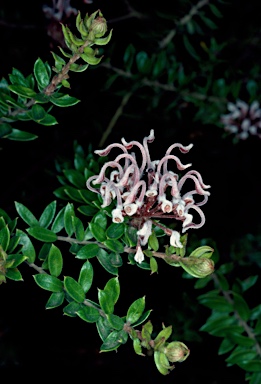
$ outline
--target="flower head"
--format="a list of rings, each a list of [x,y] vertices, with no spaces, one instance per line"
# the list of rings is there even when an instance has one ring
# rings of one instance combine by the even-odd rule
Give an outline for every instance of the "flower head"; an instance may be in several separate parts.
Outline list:
[[[227,106],[229,113],[221,115],[220,121],[224,126],[225,131],[234,134],[239,139],[243,140],[247,139],[251,135],[255,135],[261,138],[261,109],[258,101],[253,101],[250,105],[245,102],[241,100],[237,100],[235,104],[231,102],[228,103]]]
[[[142,144],[137,141],[127,142],[123,137],[120,143],[110,144],[106,149],[94,151],[101,156],[107,156],[114,149],[122,151],[115,159],[104,164],[99,174],[91,177],[87,180],[87,187],[92,191],[100,194],[103,201],[102,208],[107,207],[116,199],[116,207],[112,212],[112,220],[116,223],[124,222],[124,217],[129,217],[131,225],[137,229],[137,244],[146,245],[153,229],[157,224],[157,220],[166,218],[177,220],[182,223],[181,231],[185,232],[190,228],[201,228],[205,222],[205,216],[200,207],[206,203],[210,194],[207,189],[211,186],[205,185],[199,172],[195,170],[187,171],[183,176],[179,176],[180,172],[190,168],[191,164],[183,164],[177,156],[172,154],[175,149],[186,155],[194,145],[183,146],[179,143],[172,144],[160,160],[151,160],[148,145],[154,141],[154,130],[151,130],[149,136],[145,137]],[[171,244],[177,247],[182,248],[179,232],[166,229],[165,233],[171,236]],[[135,149],[139,150],[141,157],[141,161],[138,165]],[[141,260],[141,248],[137,248],[136,258]],[[175,170],[169,168],[176,165]]]

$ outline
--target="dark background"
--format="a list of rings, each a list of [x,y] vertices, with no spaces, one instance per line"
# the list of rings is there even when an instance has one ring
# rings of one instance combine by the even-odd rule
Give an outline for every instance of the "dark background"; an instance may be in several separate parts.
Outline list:
[[[65,378],[68,371],[77,379],[94,375],[97,380],[112,377],[115,383],[145,380],[149,383],[207,383],[244,383],[244,372],[236,367],[227,367],[222,356],[216,356],[220,340],[198,332],[201,341],[190,341],[191,356],[185,363],[176,365],[176,369],[167,377],[163,377],[157,372],[152,358],[136,356],[129,341],[117,351],[99,355],[100,339],[93,324],[85,324],[81,319],[63,316],[61,307],[50,311],[43,310],[49,294],[36,287],[31,273],[25,265],[21,271],[25,282],[17,283],[11,281],[1,286],[0,317],[0,371],[7,371],[10,377],[35,370],[48,376],[52,372]],[[223,262],[229,261],[231,245],[247,234],[260,235],[260,199],[261,185],[259,181],[260,141],[256,136],[232,146],[231,140],[224,140],[220,128],[213,126],[203,126],[192,118],[193,110],[185,111],[181,122],[164,120],[163,116],[145,113],[135,98],[128,104],[124,115],[119,119],[106,143],[119,142],[122,137],[128,140],[141,140],[154,128],[156,140],[150,147],[153,159],[160,158],[171,143],[180,142],[186,146],[192,141],[194,146],[186,159],[201,173],[206,184],[211,184],[211,197],[203,210],[206,216],[206,225],[197,231],[198,238],[211,238],[216,242]],[[119,104],[119,99],[102,89],[107,69],[98,66],[80,74],[72,73],[70,94],[82,100],[78,105],[64,109],[54,108],[53,113],[59,122],[58,126],[46,127],[29,122],[18,123],[16,127],[36,134],[40,137],[34,142],[13,142],[3,139],[0,144],[1,184],[1,206],[12,218],[17,216],[13,201],[21,202],[39,216],[47,204],[54,200],[53,190],[60,186],[56,176],[54,159],[58,156],[73,160],[73,143],[76,139],[86,151],[90,144],[96,149],[103,132]],[[38,57],[52,63],[51,50],[58,53],[59,37],[59,24],[51,25],[42,10],[42,5],[51,3],[42,1],[33,2],[2,1],[0,9],[1,76],[7,77],[14,66],[26,75],[32,72],[33,64]],[[175,311],[182,311],[192,322],[194,329],[199,329],[211,312],[201,306],[196,306],[196,294],[193,289],[194,281],[182,279],[179,273],[161,264],[159,274],[151,276],[146,272],[130,266],[124,266],[120,272],[123,297],[118,309],[124,313],[132,301],[146,294],[147,308],[153,308],[152,316],[158,329],[162,320],[166,323],[175,317]],[[218,23],[219,29],[215,33],[221,40],[230,41],[230,48],[226,53],[226,65],[246,73],[255,64],[260,64],[260,7],[256,1],[233,1],[221,5],[223,17]],[[150,16],[159,11],[177,8],[177,15],[184,16],[183,2],[131,1],[131,6],[149,19],[123,18],[128,12],[127,2],[118,0],[110,1],[98,0],[88,5],[79,0],[70,4],[84,13],[90,13],[100,8],[108,22],[108,27],[113,29],[113,40],[117,46],[112,59],[114,64],[121,66],[123,51],[129,41],[143,50],[153,48],[153,37],[143,46],[142,32],[146,34],[155,27],[150,21]],[[93,291],[94,301],[97,287],[102,288],[109,276],[97,267]],[[69,260],[65,260],[72,274],[77,273],[78,265],[70,266]],[[253,274],[259,273],[257,265],[253,265]],[[62,20],[70,25],[72,20]],[[105,49],[105,57],[110,52]]]

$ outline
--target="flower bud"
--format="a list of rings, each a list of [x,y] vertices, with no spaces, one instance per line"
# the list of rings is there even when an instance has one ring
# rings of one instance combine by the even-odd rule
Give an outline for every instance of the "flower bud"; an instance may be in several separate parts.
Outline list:
[[[187,346],[183,343],[178,341],[175,341],[170,343],[165,347],[164,352],[166,356],[170,362],[182,362],[186,360],[190,353],[190,351]]]
[[[214,271],[214,261],[211,259],[205,258],[203,257],[199,258],[191,256],[189,257],[180,259],[180,264],[184,270],[192,276],[196,277],[197,278],[203,278],[213,273]]]
[[[107,23],[105,18],[101,16],[98,16],[97,18],[93,20],[91,27],[93,33],[96,38],[98,38],[104,36],[107,31]]]

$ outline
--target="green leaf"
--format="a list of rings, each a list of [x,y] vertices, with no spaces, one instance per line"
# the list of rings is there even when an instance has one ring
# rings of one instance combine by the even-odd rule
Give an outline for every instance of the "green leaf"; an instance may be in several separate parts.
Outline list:
[[[158,333],[158,334],[154,340],[156,344],[158,344],[162,342],[162,340],[163,338],[165,342],[171,335],[172,333],[172,325],[169,326],[164,328]]]
[[[210,332],[210,334],[215,336],[222,337],[230,337],[231,334],[239,334],[244,332],[244,328],[241,326],[237,325],[234,325],[230,326],[222,326],[218,327]]]
[[[81,303],[83,302],[85,298],[85,294],[83,289],[81,285],[71,277],[67,276],[65,277],[64,278],[64,286],[66,291],[75,302]]]
[[[11,280],[18,281],[23,281],[22,275],[21,275],[20,271],[16,268],[8,268],[6,271],[5,276]]]
[[[64,292],[53,292],[49,298],[47,302],[45,307],[46,309],[50,309],[55,308],[63,304],[65,295]]]
[[[119,330],[118,339],[121,344],[125,344],[127,341],[129,336],[127,332],[125,330],[121,330],[120,332]]]
[[[32,120],[38,123],[39,123],[44,119],[46,115],[46,111],[45,110],[41,105],[37,104],[34,104],[31,109],[28,113]]]
[[[11,125],[10,125],[6,123],[2,123],[0,126],[0,138],[2,138],[11,133],[12,132],[12,128]]]
[[[34,98],[34,97],[36,94],[36,92],[30,88],[19,85],[9,85],[9,87],[8,88],[13,92],[19,95],[20,96],[27,98]]]
[[[124,252],[124,246],[120,241],[112,239],[108,239],[108,240],[103,241],[103,244],[110,250],[116,253],[120,253]]]
[[[36,227],[28,228],[27,230],[28,234],[32,236],[38,240],[45,242],[54,242],[57,240],[57,236],[55,233],[48,229],[44,228],[37,226],[39,227],[34,226]]]
[[[212,4],[209,3],[208,5],[210,8],[212,12],[216,17],[220,18],[224,17],[223,16],[216,6]]]
[[[22,231],[18,229],[17,228],[16,233],[19,237],[19,244],[22,245],[22,254],[28,258],[28,262],[30,263],[34,263],[36,257],[36,253],[33,245],[30,239],[27,234]]]
[[[246,302],[243,298],[243,297],[238,294],[234,292],[233,291],[234,303],[234,307],[235,311],[237,311],[239,315],[244,321],[248,321],[250,317],[250,313],[251,313],[247,303]]]
[[[0,231],[0,244],[3,250],[6,251],[9,245],[10,239],[10,231],[7,225],[5,225]]]
[[[123,265],[123,261],[121,255],[117,253],[110,253],[110,256],[109,254],[111,265],[112,265],[118,268],[122,266]]]
[[[143,356],[145,356],[142,352],[141,341],[137,338],[136,337],[133,341],[133,347],[136,354]]]
[[[221,343],[219,348],[218,353],[220,355],[224,354],[230,351],[234,348],[236,344],[231,340],[229,338],[225,338]]]
[[[254,330],[256,335],[260,335],[261,333],[261,318],[259,318],[257,322]]]
[[[124,324],[124,320],[120,317],[116,315],[112,314],[108,314],[110,315],[107,315],[108,322],[109,322],[112,328],[119,331],[123,329]]]
[[[135,47],[131,44],[129,44],[126,49],[124,54],[123,59],[125,66],[126,70],[129,71],[130,71],[134,60],[134,56],[136,52],[136,51]]]
[[[254,286],[257,281],[257,280],[259,276],[257,275],[253,275],[255,276],[250,276],[246,279],[244,281],[240,281],[241,286],[243,291],[244,292],[253,286]]]
[[[46,67],[42,60],[39,58],[38,58],[35,63],[34,66],[34,75],[38,84],[41,87],[39,88],[43,88],[47,87],[50,81],[50,77]]]
[[[251,315],[250,319],[253,320],[257,319],[261,317],[261,304],[259,304],[251,310]]]
[[[252,372],[261,372],[261,363],[260,359],[253,360],[245,362],[237,363],[238,364],[240,368],[244,369],[245,371]]]
[[[110,278],[112,279],[108,280],[103,290],[109,294],[114,306],[117,301],[119,297],[120,293],[120,286],[118,277],[114,277],[116,278]]]
[[[191,44],[188,38],[184,33],[183,36],[183,42],[185,47],[191,56],[195,59],[199,61],[200,59],[200,58],[196,52],[194,48]]]
[[[140,52],[138,52],[136,56],[136,61],[137,67],[139,72],[143,74],[148,74],[151,70],[152,65],[152,61],[149,58],[146,52],[142,51]]]
[[[213,318],[212,320],[211,316],[202,327],[201,325],[200,331],[211,332],[221,327],[232,326],[234,323],[235,325],[235,320],[233,316],[230,316],[224,315],[222,316],[218,316],[217,318]]]
[[[159,244],[158,239],[154,231],[153,231],[151,235],[149,236],[148,243],[150,248],[155,251],[158,251],[159,247]]]
[[[59,212],[54,220],[51,228],[52,232],[57,233],[61,231],[64,227],[64,215],[65,207],[63,207]]]
[[[125,228],[125,224],[123,223],[113,223],[107,228],[106,232],[106,236],[111,239],[119,239],[124,233]]]
[[[10,267],[15,268],[18,266],[26,260],[27,260],[27,257],[23,255],[19,254],[9,254],[7,258],[7,262],[12,261],[12,266]]]
[[[51,95],[50,100],[53,104],[59,107],[67,107],[75,105],[79,103],[80,101],[80,100],[74,97],[72,97],[67,94],[57,93],[53,93],[55,94]]]
[[[46,126],[50,126],[58,124],[58,123],[54,116],[50,115],[51,114],[46,113],[44,118],[39,121],[36,121],[40,124]]]
[[[256,353],[257,352],[246,349],[240,350],[235,349],[225,361],[230,364],[240,364],[245,363],[255,358],[256,357]]]
[[[92,323],[97,322],[100,316],[99,311],[95,308],[87,306],[84,306],[83,308],[76,312],[79,317],[83,320],[87,322]]]
[[[48,267],[51,275],[57,277],[61,274],[63,266],[63,258],[61,252],[58,247],[56,247],[53,243],[49,252],[48,259]]]
[[[97,330],[99,335],[102,340],[102,341],[106,341],[105,340],[111,332],[113,330],[110,324],[107,319],[100,316],[97,322],[96,323]]]
[[[231,303],[227,302],[227,301],[224,297],[218,296],[211,296],[208,294],[205,294],[198,296],[198,299],[201,304],[206,306],[210,308],[221,312],[225,312],[229,313],[233,311],[233,307]]]
[[[97,258],[101,265],[103,266],[106,271],[114,275],[118,275],[118,268],[112,265],[109,255],[104,249],[100,248],[98,253]]]
[[[20,203],[16,202],[15,203],[15,207],[19,215],[28,225],[32,227],[35,226],[39,226],[39,223],[35,216],[32,213],[27,207]]]
[[[87,293],[89,290],[92,284],[93,278],[93,268],[91,263],[87,260],[83,265],[80,271],[80,273],[78,281],[81,286],[82,287],[84,292]]]
[[[150,264],[151,274],[152,274],[158,271],[158,267],[157,260],[153,257],[151,257],[150,260]]]
[[[7,251],[7,254],[13,253],[16,248],[19,244],[19,236],[15,235],[11,237]]]
[[[65,229],[69,237],[71,237],[74,231],[74,227],[72,217],[75,216],[73,204],[69,203],[68,203],[65,208],[64,215],[64,223]]]
[[[132,327],[135,327],[141,324],[146,320],[147,320],[149,316],[152,311],[153,310],[147,310],[149,311],[145,311],[138,320],[139,321],[134,322],[132,325]]]
[[[145,308],[145,296],[141,298],[134,301],[130,306],[127,312],[126,321],[132,324],[138,321],[142,314]]]
[[[119,342],[121,335],[121,331],[114,331],[110,333],[104,341],[100,348],[100,352],[106,352],[111,351],[116,349],[122,344],[120,340]]]
[[[227,280],[223,274],[218,271],[215,273],[217,274],[220,287],[225,291],[229,290],[229,284]]]
[[[81,203],[83,202],[83,199],[81,195],[80,190],[79,190],[74,187],[72,187],[68,185],[66,185],[63,189],[65,194],[69,196],[69,198],[73,200],[78,202]],[[66,199],[67,201],[68,199],[68,198]]]
[[[9,134],[8,134],[7,138],[14,141],[29,141],[34,140],[39,136],[30,133],[28,132],[23,131],[16,129],[13,128],[11,133]]]
[[[39,287],[40,286],[43,289],[53,292],[62,292],[63,290],[63,283],[57,277],[51,276],[47,274],[37,274],[33,276],[35,281]]]
[[[112,298],[108,292],[104,290],[98,289],[98,298],[100,305],[102,309],[106,314],[110,314],[113,313],[114,309],[114,303],[112,299]]]
[[[84,245],[78,252],[77,251],[76,258],[81,259],[88,259],[97,256],[100,248],[97,244],[93,243],[92,244],[88,244]]]
[[[210,19],[206,17],[201,13],[199,13],[199,15],[202,20],[205,24],[206,26],[213,30],[217,29],[217,25]]]
[[[79,64],[79,65],[74,63],[70,65],[70,71],[77,72],[82,72],[86,70],[88,68],[89,64]]]
[[[63,313],[67,315],[68,316],[72,317],[76,317],[77,316],[77,312],[82,308],[82,304],[76,303],[75,301],[71,301],[67,306],[63,308]]]
[[[136,246],[137,242],[137,229],[133,227],[129,226],[125,226],[125,237],[127,242],[130,247],[132,247]]]
[[[254,346],[256,342],[255,340],[250,338],[246,336],[241,335],[236,333],[229,333],[228,335],[229,339],[231,339],[234,343],[239,345],[242,346],[246,347],[250,347]]]
[[[65,176],[71,184],[72,183],[75,187],[80,188],[85,188],[86,186],[86,182],[84,177],[80,172],[73,169],[66,169],[68,170],[64,170],[63,172]],[[82,199],[81,200],[82,202]]]
[[[97,213],[97,208],[93,206],[88,205],[90,206],[82,205],[84,206],[81,206],[77,208],[79,212],[87,216],[92,216]]]
[[[72,220],[75,234],[77,240],[79,241],[83,241],[85,237],[85,232],[82,221],[78,218],[76,216],[72,216]]]
[[[50,225],[55,215],[56,209],[56,201],[53,201],[45,208],[41,216],[40,215],[39,224],[40,226],[46,228]]]
[[[100,211],[93,217],[92,222],[93,223],[97,224],[104,230],[106,230],[107,224],[107,216],[104,211]]]

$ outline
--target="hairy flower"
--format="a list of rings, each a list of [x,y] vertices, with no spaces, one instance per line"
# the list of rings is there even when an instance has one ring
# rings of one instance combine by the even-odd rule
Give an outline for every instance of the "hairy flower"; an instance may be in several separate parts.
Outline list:
[[[128,217],[131,225],[137,229],[138,245],[146,245],[151,234],[153,226],[157,225],[158,219],[172,219],[180,221],[182,225],[181,231],[185,232],[190,228],[201,228],[205,222],[205,216],[200,207],[206,203],[210,194],[207,190],[211,186],[205,185],[199,172],[195,170],[188,171],[182,176],[178,175],[192,164],[183,164],[177,156],[172,154],[175,149],[186,155],[194,145],[183,146],[179,143],[172,144],[160,160],[151,160],[148,145],[154,141],[154,130],[151,130],[149,135],[143,139],[143,143],[136,141],[127,142],[123,137],[120,143],[111,144],[104,149],[95,151],[99,156],[107,156],[114,149],[122,151],[115,159],[104,164],[99,174],[91,177],[87,180],[87,187],[101,196],[103,201],[102,208],[107,207],[116,199],[116,206],[112,213],[112,222],[119,223],[124,222],[124,217]],[[181,248],[180,235],[177,231],[169,230],[164,226],[165,233],[171,236],[170,243]],[[141,157],[140,165],[138,164],[135,149],[139,150]],[[141,248],[137,248],[136,259],[141,259]],[[176,166],[176,170],[169,169],[170,165]]]
[[[241,100],[237,100],[235,104],[231,102],[228,103],[227,106],[229,113],[221,115],[221,122],[224,126],[225,131],[235,135],[238,139],[244,140],[246,139],[251,135],[255,135],[261,138],[261,111],[258,101],[253,101],[250,105],[245,102]]]

